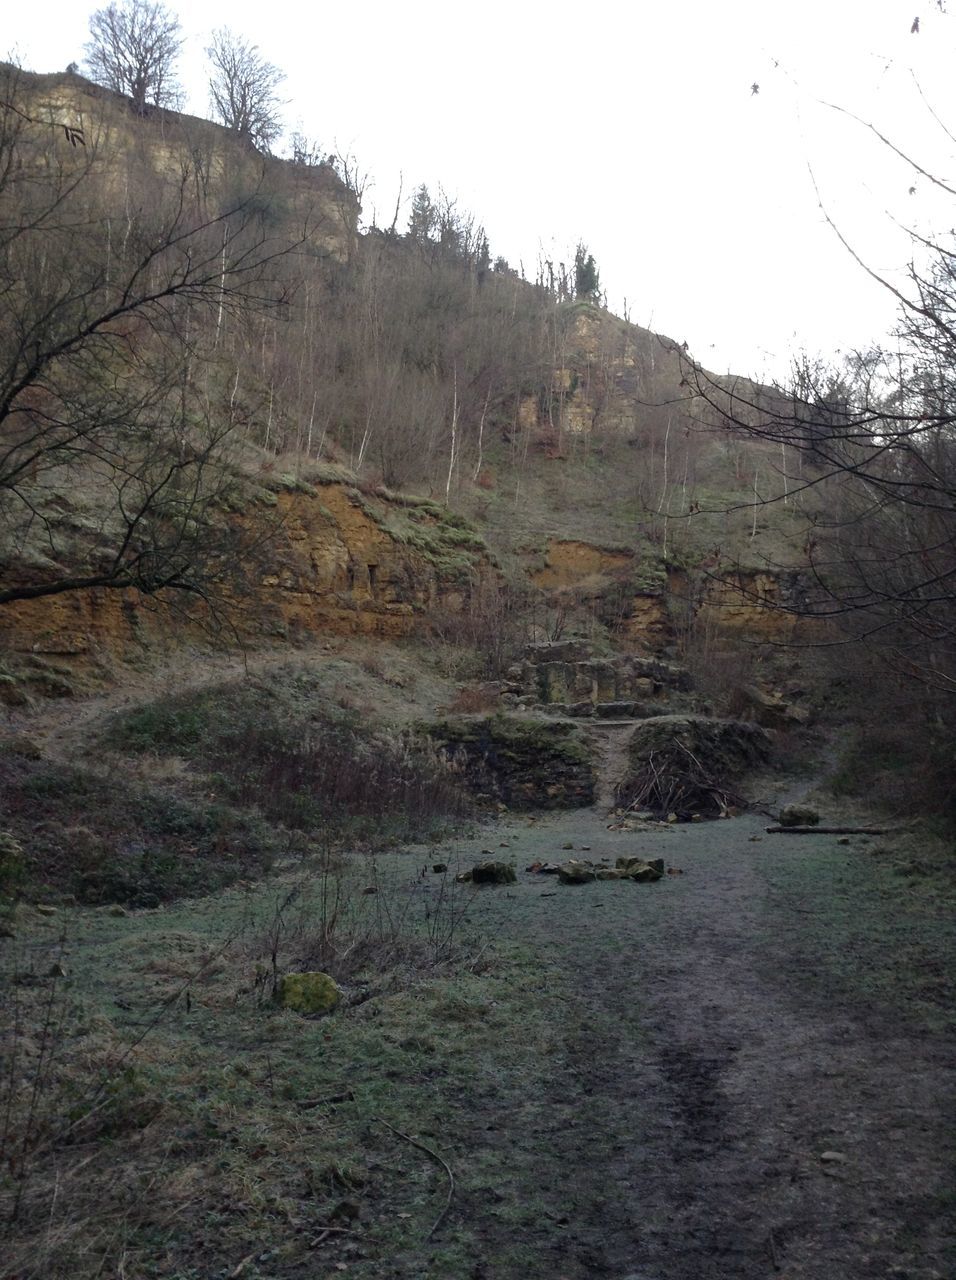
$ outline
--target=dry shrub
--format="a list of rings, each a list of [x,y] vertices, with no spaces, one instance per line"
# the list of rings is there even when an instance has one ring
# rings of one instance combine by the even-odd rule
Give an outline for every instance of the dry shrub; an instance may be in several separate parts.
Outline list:
[[[499,696],[497,691],[481,685],[463,686],[454,698],[443,710],[455,714],[486,714],[495,710],[498,706]]]
[[[220,793],[241,810],[254,809],[267,818],[296,830],[325,830],[353,838],[376,837],[416,838],[433,821],[457,820],[469,810],[455,771],[430,742],[411,733],[372,729],[373,708],[314,703],[304,711],[296,706],[294,695],[284,703],[272,687],[238,683],[183,694],[140,707],[114,720],[112,738],[130,750],[179,754],[204,771]]]
[[[501,678],[519,658],[525,646],[533,637],[535,596],[527,587],[509,585],[492,578],[475,585],[461,609],[444,607],[433,610],[428,618],[428,636],[445,654],[454,653],[459,660],[462,653],[469,655],[469,664],[475,675],[493,679]]]

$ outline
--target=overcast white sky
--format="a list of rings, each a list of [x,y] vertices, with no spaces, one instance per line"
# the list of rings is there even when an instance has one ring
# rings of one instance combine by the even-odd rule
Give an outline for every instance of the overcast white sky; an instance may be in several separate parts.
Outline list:
[[[956,143],[935,118],[956,134],[956,14],[943,13],[935,0],[639,0],[626,4],[487,0],[473,7],[432,0],[305,6],[285,0],[193,0],[177,7],[187,42],[181,66],[191,112],[207,115],[203,51],[214,28],[224,25],[256,42],[265,56],[285,71],[286,122],[318,140],[324,150],[348,149],[373,177],[366,193],[366,219],[389,223],[401,173],[407,200],[416,184],[441,185],[484,223],[493,249],[533,275],[540,254],[563,260],[580,237],[595,255],[612,309],[678,339],[713,369],[785,376],[792,351],[828,352],[868,344],[892,327],[893,302],[854,262],[822,218],[810,168],[827,210],[857,251],[878,271],[905,265],[910,243],[894,221],[926,231],[954,226],[954,202],[893,157],[865,128],[818,101],[833,102],[870,121],[935,175],[956,180]],[[5,13],[0,43],[30,70],[53,71],[82,58],[92,4],[50,0]]]

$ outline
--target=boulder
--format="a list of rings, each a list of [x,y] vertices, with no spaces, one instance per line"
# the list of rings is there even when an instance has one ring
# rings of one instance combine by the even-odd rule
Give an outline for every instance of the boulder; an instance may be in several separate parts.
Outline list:
[[[570,860],[558,867],[558,877],[561,884],[576,885],[593,882],[596,878],[596,873],[594,868],[591,864],[574,860]]]
[[[470,870],[462,873],[455,878],[460,882],[470,882],[477,885],[486,884],[508,884],[516,882],[516,874],[513,866],[505,862],[493,860],[478,863]]]
[[[820,816],[817,810],[808,805],[790,804],[781,809],[779,816],[779,825],[784,827],[815,826],[820,823]]]
[[[648,860],[636,855],[625,855],[617,859],[617,866],[623,877],[628,878],[640,883],[658,881],[664,875],[665,865],[663,859]]]
[[[282,1007],[304,1015],[315,1015],[329,1013],[340,1003],[341,991],[334,979],[326,973],[317,971],[307,972],[285,974],[280,981],[277,992],[277,1000]]]
[[[664,871],[651,863],[633,864],[628,872],[627,878],[638,883],[652,883],[661,879]]]

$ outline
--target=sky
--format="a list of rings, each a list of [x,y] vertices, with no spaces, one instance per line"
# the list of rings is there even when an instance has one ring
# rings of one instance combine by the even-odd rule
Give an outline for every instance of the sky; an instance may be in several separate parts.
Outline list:
[[[327,151],[351,152],[368,176],[364,220],[389,225],[401,183],[404,223],[416,185],[443,190],[485,226],[493,250],[534,278],[540,258],[570,262],[579,239],[594,253],[611,310],[681,341],[710,369],[783,379],[800,351],[827,358],[886,339],[894,324],[896,300],[865,268],[900,286],[914,246],[908,232],[937,237],[955,225],[954,200],[931,179],[956,179],[956,0],[630,0],[630,4],[486,0],[475,7],[425,0],[305,6],[285,0],[192,1],[178,9],[185,39],[180,72],[191,113],[209,115],[204,50],[214,29],[227,25],[285,72],[283,119]],[[0,49],[32,71],[55,71],[82,60],[94,3],[50,0],[4,13]],[[932,176],[921,176],[875,136],[875,128]]]

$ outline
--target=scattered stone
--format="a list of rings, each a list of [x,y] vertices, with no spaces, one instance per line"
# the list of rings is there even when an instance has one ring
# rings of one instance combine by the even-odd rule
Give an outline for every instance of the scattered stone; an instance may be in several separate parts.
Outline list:
[[[662,879],[663,871],[650,863],[646,863],[640,866],[634,866],[628,873],[628,878],[638,883],[652,883]]]
[[[565,842],[562,846],[562,850],[573,850],[575,846],[574,847],[574,843],[569,841],[570,842]]]
[[[621,868],[615,868],[603,867],[595,870],[595,878],[600,881],[620,880],[628,878],[628,872]]]
[[[129,913],[121,904],[114,904],[108,908],[108,915],[112,917],[127,917]]]
[[[495,860],[490,860],[475,864],[471,870],[459,874],[456,879],[461,882],[470,882],[476,884],[507,884],[516,883],[516,875],[514,867],[507,863]]]
[[[850,838],[846,836],[842,836],[837,840],[837,844],[843,846],[847,846],[851,844]]]
[[[433,863],[432,870],[434,874],[443,874],[448,872],[448,865],[442,862]]]
[[[377,886],[366,886],[363,890],[363,895],[371,895],[376,894],[378,890]]]
[[[49,917],[57,914],[57,908],[49,904],[36,904],[35,909],[38,915]]]
[[[820,816],[817,810],[807,805],[791,804],[781,809],[778,821],[782,827],[817,826],[820,821]]]
[[[821,1153],[819,1158],[822,1163],[836,1164],[845,1163],[848,1157],[843,1153],[837,1151],[829,1150]]]
[[[748,838],[750,842],[762,842],[762,837],[754,835]]]
[[[591,846],[583,845],[581,847],[581,851],[586,852],[590,852],[591,850]]]
[[[623,855],[617,859],[616,867],[624,870],[629,873],[633,870],[644,867],[650,867],[663,875],[665,867],[664,859],[656,859],[650,860],[637,855]]]
[[[596,878],[595,870],[588,863],[572,860],[558,867],[558,876],[561,883],[571,885],[578,885],[593,882]]]
[[[67,977],[67,971],[61,962],[54,962],[47,972],[47,976],[51,978],[58,979]]]
[[[666,820],[668,824],[674,824],[678,822],[678,816],[675,812],[671,812],[667,814]]]
[[[341,1000],[341,991],[334,979],[326,973],[314,971],[310,972],[286,974],[280,981],[277,994],[278,1003],[283,1007],[305,1015],[315,1015],[331,1012]]]

